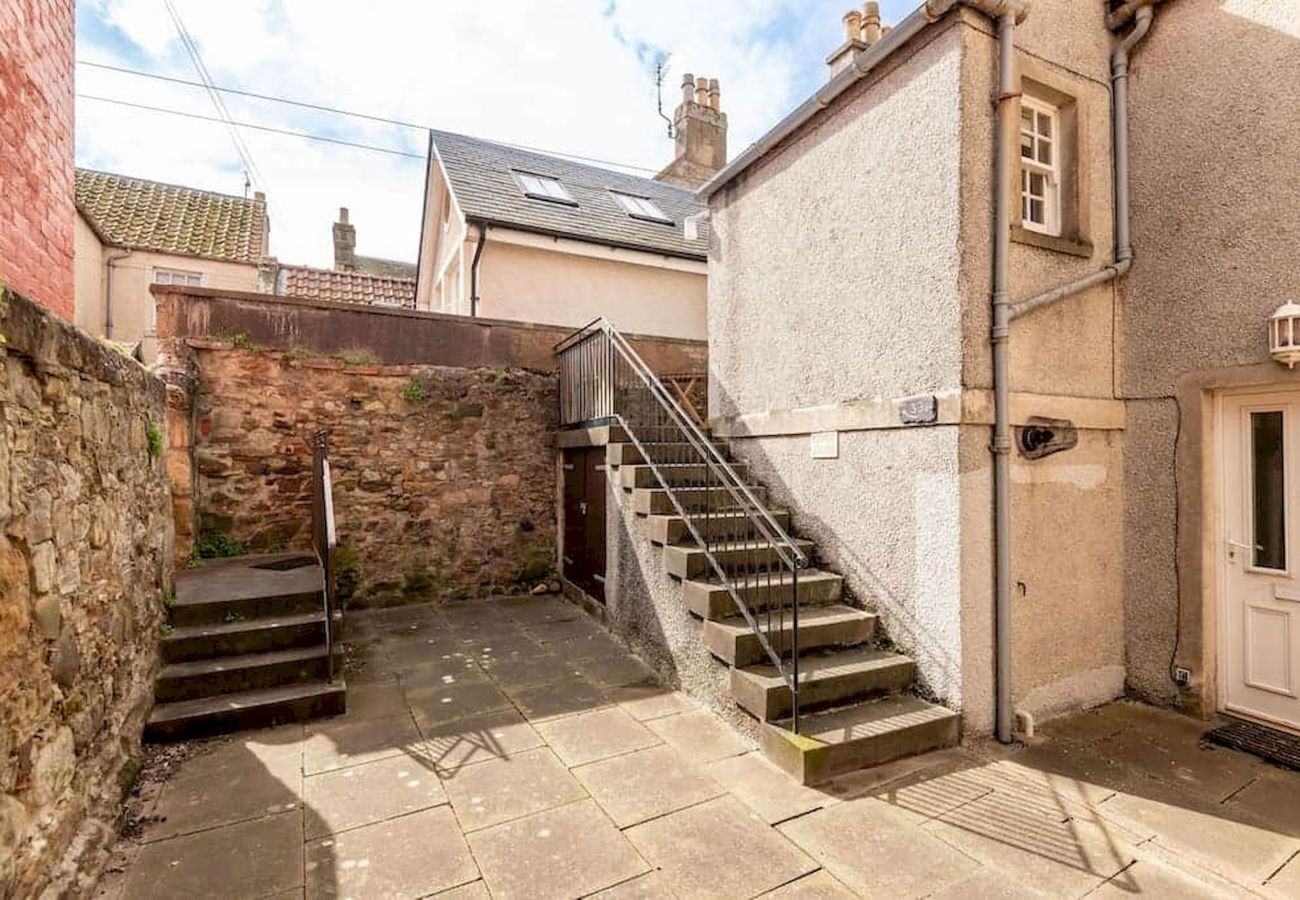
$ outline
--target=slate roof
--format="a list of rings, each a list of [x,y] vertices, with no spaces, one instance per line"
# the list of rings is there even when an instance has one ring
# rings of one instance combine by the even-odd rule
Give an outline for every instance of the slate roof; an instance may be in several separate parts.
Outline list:
[[[403,261],[367,256],[356,254],[354,258],[357,271],[368,274],[387,278],[406,279],[414,279],[418,276],[416,264]]]
[[[430,137],[450,181],[455,198],[466,218],[613,246],[620,246],[699,260],[707,258],[708,240],[704,228],[694,242],[685,239],[682,220],[707,208],[694,200],[691,191],[646,178],[452,133],[433,131]],[[559,180],[578,204],[574,206],[526,197],[511,171],[547,176]],[[610,191],[616,191],[651,199],[671,220],[670,224],[632,218]]]
[[[279,267],[276,293],[280,295],[320,300],[415,308],[415,283],[414,279],[392,278],[358,272],[347,272],[303,266],[286,266]]]
[[[256,264],[267,251],[263,245],[266,202],[92,170],[77,169],[75,187],[76,206],[105,242],[116,246],[243,263]]]

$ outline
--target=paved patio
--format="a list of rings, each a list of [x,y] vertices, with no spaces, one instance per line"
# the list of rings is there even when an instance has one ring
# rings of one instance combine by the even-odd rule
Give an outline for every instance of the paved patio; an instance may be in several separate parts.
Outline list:
[[[1234,752],[1199,747],[1200,722],[1123,702],[1051,724],[1034,746],[1013,751],[982,744],[897,763],[811,789],[794,785],[722,722],[683,695],[654,686],[649,671],[574,606],[556,598],[529,597],[353,614],[348,627],[359,651],[349,664],[349,712],[342,718],[222,739],[170,753],[183,757],[164,780],[147,777],[100,897],[539,897],[798,897],[1243,896],[1300,897],[1300,776]]]

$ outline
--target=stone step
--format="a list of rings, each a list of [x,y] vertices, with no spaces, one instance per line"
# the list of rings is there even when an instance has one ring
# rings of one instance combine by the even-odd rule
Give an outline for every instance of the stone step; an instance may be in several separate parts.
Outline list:
[[[855,705],[800,717],[800,734],[794,735],[788,729],[788,722],[765,724],[760,734],[760,743],[766,755],[777,765],[805,785],[816,784],[838,775],[905,757],[955,745],[960,737],[960,718],[957,713],[912,695],[893,695]]]
[[[683,600],[692,613],[701,618],[711,620],[725,619],[739,614],[726,586],[715,581],[699,579],[682,581]],[[751,613],[762,611],[774,605],[790,607],[793,596],[793,587],[788,572],[770,577],[744,579],[737,586],[737,591]],[[798,572],[800,610],[839,602],[841,597],[843,580],[840,575],[815,569],[805,569]]]
[[[334,682],[318,681],[159,704],[151,712],[145,728],[145,739],[155,741],[175,740],[253,728],[262,728],[287,722],[341,714],[346,710],[346,686],[341,679]]]
[[[207,598],[187,601],[177,597],[168,610],[169,621],[174,627],[221,623],[232,620],[245,620],[303,613],[321,609],[323,601],[321,590],[317,589],[313,591],[258,596],[223,598]]]
[[[691,521],[703,537],[714,540],[744,540],[759,536],[758,528],[749,514],[739,511],[726,513],[692,516]],[[649,516],[646,525],[651,542],[659,545],[692,542],[693,538],[688,528],[686,519],[676,514]],[[791,526],[789,512],[784,510],[768,510],[771,516],[779,526],[788,532]]]
[[[831,647],[849,647],[861,644],[872,638],[877,620],[877,615],[842,605],[801,609],[798,636],[800,654]],[[716,657],[733,666],[743,667],[767,660],[767,655],[758,638],[744,618],[736,617],[718,621],[705,621],[703,629],[703,638],[706,646]],[[768,640],[772,647],[783,656],[789,655],[793,630],[788,610],[784,616],[771,622]],[[767,616],[758,616],[759,624],[767,628]]]
[[[681,440],[670,442],[642,442],[642,446],[647,454],[654,460],[689,462],[698,458],[698,453],[688,441]],[[628,442],[607,444],[606,459],[607,464],[614,467],[645,464],[645,457],[635,444]],[[731,459],[723,446],[714,444],[725,459]]]
[[[711,545],[710,551],[718,565],[729,574],[738,574],[763,579],[769,574],[775,579],[789,570],[783,562],[783,553],[793,562],[793,550],[764,540],[720,543]],[[693,545],[680,544],[664,546],[663,551],[665,567],[668,574],[684,580],[715,575],[703,548]],[[797,547],[810,559],[813,551],[813,542],[806,540],[794,540]]]
[[[820,652],[800,657],[799,677],[801,713],[881,694],[895,693],[906,689],[914,678],[915,666],[911,659],[895,652],[865,648]],[[792,694],[785,678],[772,664],[757,664],[743,668],[732,669],[732,692],[737,704],[762,721],[775,721],[789,716],[792,711]]]
[[[323,643],[325,636],[325,617],[322,609],[318,611],[227,622],[176,627],[164,633],[160,642],[163,662],[169,663],[313,646]]]
[[[621,485],[626,489],[660,487],[659,475],[663,477],[669,486],[677,487],[717,485],[721,482],[717,471],[698,461],[660,463],[656,460],[656,467],[644,464],[624,465],[620,468],[619,475]],[[741,478],[747,477],[748,464],[736,463],[730,467]]]
[[[155,680],[155,701],[159,703],[187,700],[317,680],[327,680],[329,676],[328,655],[324,644],[314,646],[172,663],[163,666]],[[335,644],[335,671],[341,670],[342,660],[341,646]]]
[[[721,512],[736,509],[736,504],[730,492],[724,488],[714,487],[710,488],[679,488],[673,492],[684,509],[688,511],[708,509]],[[660,488],[637,488],[632,491],[632,508],[637,515],[653,515],[672,514],[677,512],[667,490]],[[766,503],[767,490],[760,486],[751,486],[750,490],[758,502]]]

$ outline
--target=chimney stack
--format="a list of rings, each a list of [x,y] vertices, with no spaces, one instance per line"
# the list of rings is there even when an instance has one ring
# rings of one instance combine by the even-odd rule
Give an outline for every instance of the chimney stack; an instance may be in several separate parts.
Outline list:
[[[726,148],[727,118],[720,108],[720,87],[717,78],[696,77],[691,74],[685,74],[681,84],[682,100],[674,114],[675,146],[675,159],[656,176],[657,180],[692,189],[699,187],[725,166],[727,157]]]
[[[349,222],[349,210],[345,207],[341,207],[339,211],[339,220],[333,224],[334,260],[334,270],[339,271],[355,271],[356,267],[355,254],[356,238],[355,229]]]
[[[879,3],[874,0],[865,3],[862,10],[852,9],[845,13],[843,18],[845,41],[826,58],[832,78],[850,64],[855,54],[872,46],[892,29],[882,25]]]

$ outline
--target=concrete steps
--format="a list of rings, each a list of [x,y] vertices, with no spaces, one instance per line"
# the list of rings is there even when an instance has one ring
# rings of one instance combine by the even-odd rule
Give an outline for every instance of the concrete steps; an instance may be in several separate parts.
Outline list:
[[[694,462],[683,462],[679,463],[659,463],[654,466],[639,464],[624,464],[619,467],[620,483],[626,489],[660,487],[659,475],[663,477],[667,484],[674,487],[703,486],[710,484],[717,484],[718,478],[708,465]],[[748,465],[739,463],[730,466],[741,479],[747,477]]]
[[[856,648],[801,656],[799,676],[801,712],[807,712],[873,696],[906,690],[914,679],[915,667],[911,659],[895,652],[865,648]],[[733,696],[741,707],[761,721],[770,722],[788,717],[792,711],[792,694],[786,680],[773,665],[756,664],[742,668],[733,668],[731,682]]]
[[[323,572],[313,556],[299,553],[216,560],[177,576],[176,598],[169,606],[169,621],[160,638],[160,654],[164,663],[155,679],[155,705],[145,729],[148,739],[171,740],[341,713],[346,706],[346,688],[340,676],[331,681],[323,597]],[[341,671],[341,645],[334,643],[334,672]]]
[[[711,580],[694,579],[682,582],[683,598],[689,610],[697,617],[708,620],[725,619],[739,614],[727,586]],[[741,579],[736,586],[740,598],[753,613],[762,612],[773,606],[790,606],[793,593],[792,580],[787,572],[769,577]],[[843,578],[837,574],[813,569],[800,570],[798,581],[801,609],[838,603],[841,598]]]
[[[674,461],[658,467],[670,489],[665,489],[632,443],[611,443],[605,452],[608,465],[618,469],[617,482],[629,494],[633,511],[644,518],[650,542],[661,547],[666,572],[681,580],[683,604],[702,621],[701,639],[716,660],[729,667],[732,696],[739,707],[761,722],[761,744],[768,757],[802,783],[814,784],[844,773],[952,745],[959,739],[959,715],[909,693],[915,678],[915,663],[903,654],[873,647],[877,615],[842,603],[843,579],[836,573],[814,569],[799,571],[800,732],[790,732],[793,695],[781,671],[769,660],[760,640],[736,606],[733,589],[788,666],[794,636],[792,616],[793,578],[785,571],[744,576],[745,568],[775,566],[780,555],[725,488],[700,486],[707,473],[694,451],[683,444],[642,444],[654,460]],[[732,581],[731,587],[718,581],[686,520],[672,503],[675,496]],[[793,533],[789,511],[770,513],[783,530]],[[815,557],[813,542],[796,540],[809,559]],[[767,491],[761,486],[750,487],[759,502],[767,503]],[[732,464],[747,482],[749,467]],[[708,508],[709,520],[694,514]]]
[[[725,573],[764,579],[769,572],[774,579],[782,574],[782,550],[767,540],[735,541],[710,544],[710,550],[715,560]],[[670,575],[682,579],[691,579],[715,575],[704,550],[696,545],[678,544],[663,547],[663,555],[666,569]],[[805,540],[795,540],[796,545],[806,554],[813,552],[813,542]],[[793,556],[786,550],[786,557]]]
[[[736,511],[728,513],[712,514],[706,518],[702,515],[692,518],[691,522],[702,537],[708,540],[747,540],[761,536],[751,517],[745,512]],[[686,519],[675,514],[649,516],[646,523],[651,542],[658,545],[685,543],[693,540]],[[790,526],[790,513],[784,510],[768,510],[771,516],[781,528],[788,530]]]
[[[828,648],[857,646],[872,639],[878,618],[872,613],[842,605],[803,609],[801,604],[798,638],[801,655]],[[703,642],[714,656],[732,666],[744,667],[765,661],[768,657],[759,639],[744,618],[736,617],[717,621],[705,621],[703,631]],[[788,656],[793,634],[792,618],[787,611],[780,621],[772,621],[767,640],[781,656]]]
[[[959,717],[957,713],[912,695],[897,694],[864,703],[801,717],[799,735],[790,731],[788,721],[764,725],[759,741],[769,759],[804,784],[815,784],[845,773],[953,745],[959,740]]]
[[[312,681],[156,705],[146,722],[145,739],[157,741],[183,739],[232,731],[267,727],[288,722],[340,714],[346,710],[346,688],[342,681],[334,682]]]
[[[717,487],[705,488],[692,487],[677,489],[673,492],[686,511],[709,509],[719,512],[734,510],[737,504],[728,489]],[[672,514],[677,512],[667,490],[660,488],[637,488],[632,490],[632,506],[635,513],[642,516]],[[750,489],[756,500],[762,503],[766,502],[767,493],[765,488],[751,485]]]

